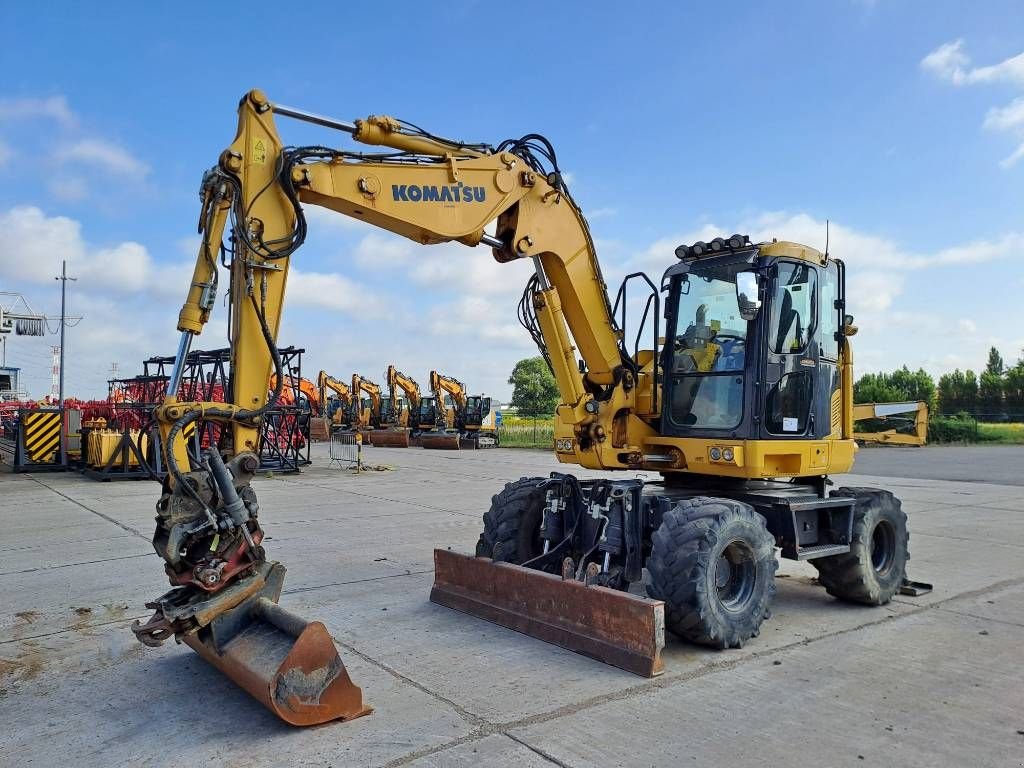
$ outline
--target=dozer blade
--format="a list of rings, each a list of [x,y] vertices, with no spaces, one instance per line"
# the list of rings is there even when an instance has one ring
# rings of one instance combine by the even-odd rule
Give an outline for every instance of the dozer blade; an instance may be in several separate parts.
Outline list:
[[[376,447],[400,447],[405,448],[410,447],[411,442],[410,437],[410,430],[404,429],[386,429],[374,430],[368,433],[369,443]]]
[[[335,720],[349,720],[372,712],[372,708],[363,704],[361,688],[353,684],[328,631],[321,622],[308,622],[277,605],[283,583],[284,566],[274,562],[265,572],[265,585],[237,606],[219,615],[201,629],[182,638],[197,653],[287,723],[297,726],[315,725]]]
[[[459,450],[461,446],[461,440],[459,432],[438,432],[421,432],[419,439],[420,446],[427,449],[454,450]]]
[[[484,619],[615,666],[644,677],[656,676],[665,671],[660,654],[664,644],[664,602],[598,586],[590,586],[578,581],[515,565],[436,549],[434,553],[435,579],[430,598],[432,602]]]

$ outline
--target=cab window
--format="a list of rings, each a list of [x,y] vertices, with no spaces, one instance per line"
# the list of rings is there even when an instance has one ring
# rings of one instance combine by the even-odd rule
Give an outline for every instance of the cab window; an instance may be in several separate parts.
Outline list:
[[[786,262],[778,264],[775,293],[773,297],[769,338],[773,352],[780,354],[800,353],[806,349],[814,329],[816,297],[816,272],[810,265]]]

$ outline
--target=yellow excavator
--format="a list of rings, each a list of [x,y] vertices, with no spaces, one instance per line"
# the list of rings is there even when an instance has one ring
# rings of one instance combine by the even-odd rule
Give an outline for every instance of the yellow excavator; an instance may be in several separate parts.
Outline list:
[[[466,386],[459,380],[432,370],[430,374],[430,385],[433,396],[435,423],[433,429],[422,432],[419,437],[420,445],[425,448],[437,449],[482,448],[498,446],[498,436],[491,412],[491,400],[482,396],[468,396]],[[450,400],[451,406],[446,405]]]
[[[418,383],[391,364],[384,375],[388,393],[385,397],[380,420],[380,428],[370,433],[369,438],[372,445],[380,447],[410,447],[414,422],[420,411],[421,394]]]
[[[347,428],[349,424],[353,399],[352,392],[348,384],[332,376],[321,370],[318,376],[317,385],[323,410],[323,416],[328,419],[332,427],[339,428]],[[327,396],[327,390],[331,390],[335,395],[336,405],[331,405]]]
[[[449,140],[393,117],[376,116],[349,123],[273,103],[255,89],[239,102],[237,135],[202,181],[201,244],[178,324],[181,336],[166,400],[156,411],[168,473],[158,505],[153,543],[173,588],[150,604],[153,617],[133,628],[140,641],[154,646],[173,636],[186,643],[287,722],[302,725],[361,716],[369,711],[322,623],[304,621],[278,605],[285,568],[267,557],[253,480],[261,415],[280,397],[281,361],[276,345],[290,260],[307,236],[303,205],[319,205],[427,245],[454,241],[490,253],[499,262],[527,260],[535,267],[520,304],[519,317],[553,371],[560,393],[552,444],[559,463],[615,473],[584,477],[562,472],[514,481],[492,498],[474,556],[436,549],[432,600],[645,675],[660,674],[665,628],[687,641],[717,648],[739,647],[756,637],[772,609],[777,555],[812,563],[825,590],[842,601],[880,606],[902,590],[926,590],[905,580],[908,532],[900,502],[888,491],[857,487],[830,488],[829,474],[849,472],[854,462],[852,317],[847,314],[844,263],[807,246],[781,241],[755,243],[740,234],[679,246],[659,283],[641,274],[628,275],[611,301],[586,220],[570,193],[551,143],[537,133],[490,144]],[[232,335],[232,402],[179,402],[176,397],[187,353],[216,305],[219,260],[227,260]],[[333,129],[381,152],[284,145],[274,123],[282,116]],[[225,423],[223,443],[190,458],[182,432],[199,419]],[[634,327],[627,327],[627,307],[644,307]],[[269,374],[278,373],[278,387],[267,395]],[[640,479],[639,472],[661,474],[660,483]]]
[[[353,373],[351,387],[352,399],[352,410],[350,420],[351,429],[365,433],[379,427],[382,405],[382,391],[380,386],[358,373]],[[368,396],[365,400],[362,396],[363,392]]]
[[[434,422],[430,429],[423,430],[419,436],[419,444],[426,449],[459,449],[461,444],[458,414],[465,408],[466,390],[462,382],[452,377],[441,374],[432,369],[429,376]]]

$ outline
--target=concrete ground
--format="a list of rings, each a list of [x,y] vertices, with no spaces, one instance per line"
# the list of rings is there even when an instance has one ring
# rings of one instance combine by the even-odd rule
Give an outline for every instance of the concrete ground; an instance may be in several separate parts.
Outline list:
[[[744,650],[711,652],[669,638],[663,677],[647,680],[428,602],[434,546],[472,551],[489,498],[508,480],[549,472],[557,466],[548,453],[508,450],[451,453],[367,448],[368,460],[390,464],[394,471],[356,475],[329,465],[319,445],[315,464],[301,475],[257,480],[268,551],[290,568],[282,604],[307,618],[324,621],[375,714],[349,723],[299,730],[283,725],[183,645],[150,650],[136,643],[127,626],[167,585],[149,543],[157,487],[147,482],[95,483],[74,475],[0,475],[0,766],[104,765],[591,766],[727,765],[732,766],[1022,766],[1024,757],[1024,449],[865,450],[858,471],[875,473],[837,480],[893,489],[910,515],[912,578],[935,583],[933,594],[872,609],[840,604],[812,582],[813,568],[783,560],[774,615]],[[971,480],[998,477],[982,482],[930,481],[936,456]]]

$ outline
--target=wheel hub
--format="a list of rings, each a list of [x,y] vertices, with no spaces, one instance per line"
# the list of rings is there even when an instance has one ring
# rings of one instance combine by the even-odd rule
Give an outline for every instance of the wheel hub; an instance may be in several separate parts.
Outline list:
[[[876,525],[872,534],[871,558],[874,571],[881,575],[886,573],[892,566],[895,558],[896,542],[896,533],[892,524],[887,521],[883,520]]]
[[[716,565],[714,577],[719,600],[726,610],[737,612],[743,610],[754,594],[756,581],[756,567],[754,554],[747,542],[735,540],[728,543],[720,555]]]

